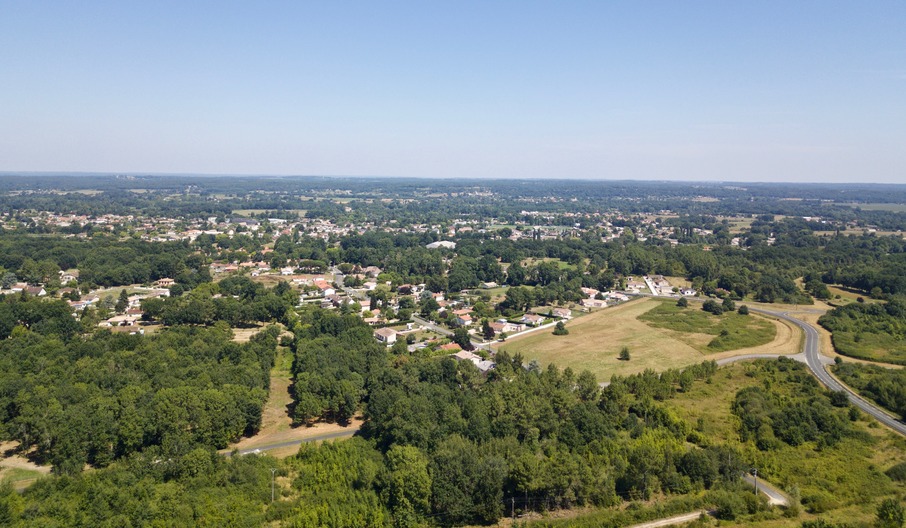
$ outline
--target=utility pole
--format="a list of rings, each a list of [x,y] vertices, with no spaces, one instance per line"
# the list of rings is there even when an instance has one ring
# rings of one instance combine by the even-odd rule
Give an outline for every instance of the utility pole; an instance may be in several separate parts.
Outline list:
[[[271,498],[271,502],[273,503],[275,499],[275,474],[277,470],[276,468],[272,468],[271,470],[272,474],[272,481]]]

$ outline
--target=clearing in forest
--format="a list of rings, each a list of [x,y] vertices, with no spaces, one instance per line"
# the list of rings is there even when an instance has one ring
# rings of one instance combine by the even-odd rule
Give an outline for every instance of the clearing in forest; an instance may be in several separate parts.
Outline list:
[[[266,450],[269,455],[281,458],[298,453],[299,446],[295,445],[269,450],[270,446],[292,442],[305,441],[318,437],[335,433],[347,433],[351,436],[361,425],[361,419],[355,417],[348,425],[320,422],[312,426],[293,427],[289,409],[293,400],[290,392],[291,380],[292,352],[287,348],[279,346],[274,368],[271,371],[269,397],[262,411],[262,423],[259,432],[251,437],[244,438],[222,451],[259,449]]]

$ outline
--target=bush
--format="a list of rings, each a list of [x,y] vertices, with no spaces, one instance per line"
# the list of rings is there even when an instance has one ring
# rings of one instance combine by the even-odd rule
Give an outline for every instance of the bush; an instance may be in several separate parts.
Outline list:
[[[749,308],[745,305],[741,305],[738,309],[738,314],[741,315],[749,315]]]
[[[719,304],[713,300],[708,300],[703,303],[702,309],[705,311],[719,316],[719,315],[723,314],[724,310],[723,306]]]
[[[557,323],[553,332],[553,335],[561,336],[563,335],[567,335],[569,334],[569,330],[567,329],[562,321],[557,322]]]
[[[884,472],[890,478],[895,481],[902,482],[906,482],[906,462],[902,462],[895,465]]]
[[[901,528],[906,522],[906,510],[900,502],[893,498],[888,498],[881,503],[877,510],[878,526],[882,528]]]
[[[676,306],[683,308],[688,307],[688,300],[684,297],[680,297],[676,304]]]
[[[818,514],[823,513],[838,508],[840,505],[839,501],[829,492],[822,490],[818,490],[808,495],[804,496],[802,501],[803,505],[809,513]]]
[[[741,515],[745,515],[748,511],[746,502],[739,494],[721,490],[714,492],[713,497],[715,508],[714,514],[717,519],[726,520],[734,520]]]

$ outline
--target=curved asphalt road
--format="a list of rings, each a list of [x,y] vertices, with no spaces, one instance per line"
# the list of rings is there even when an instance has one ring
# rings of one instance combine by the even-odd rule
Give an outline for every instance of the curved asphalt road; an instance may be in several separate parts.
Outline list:
[[[818,332],[814,326],[806,322],[791,316],[789,312],[777,312],[749,306],[750,311],[779,318],[792,323],[802,329],[805,335],[805,340],[802,353],[797,355],[787,357],[805,362],[808,368],[817,379],[830,390],[846,392],[850,402],[864,412],[870,415],[896,432],[906,436],[906,423],[896,419],[883,410],[859,396],[848,387],[842,384],[827,372],[826,366],[834,362],[820,353],[820,342]],[[780,356],[776,354],[751,354],[727,358],[716,361],[720,365],[747,359],[775,358]],[[703,302],[708,299],[695,297],[687,298],[692,301]],[[818,311],[805,309],[796,311],[807,313],[824,313]],[[642,297],[658,297],[650,295],[641,294]]]
[[[906,425],[901,421],[895,419],[885,412],[866,400],[857,395],[851,390],[839,382],[827,372],[826,365],[832,363],[831,359],[820,354],[819,335],[815,327],[808,323],[793,317],[787,312],[775,312],[749,306],[750,311],[776,317],[792,323],[802,329],[805,334],[805,342],[803,348],[804,359],[807,366],[823,385],[834,391],[842,391],[846,393],[851,403],[900,434],[906,435]]]

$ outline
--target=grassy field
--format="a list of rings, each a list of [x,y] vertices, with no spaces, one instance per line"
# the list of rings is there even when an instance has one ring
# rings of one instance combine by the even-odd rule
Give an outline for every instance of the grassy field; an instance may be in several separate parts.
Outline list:
[[[557,258],[543,258],[539,259],[533,258],[528,258],[523,260],[521,264],[523,267],[534,266],[539,264],[543,262],[552,262],[557,264],[558,268],[562,270],[569,269],[575,269],[575,266],[561,260]]]
[[[835,351],[845,356],[868,361],[874,361],[899,365],[906,365],[906,339],[880,331],[869,331],[862,332],[853,332],[837,331],[833,332],[832,339]]]
[[[668,276],[663,276],[672,286],[680,288],[691,288],[691,282],[684,277]]]
[[[568,366],[577,372],[587,369],[596,375],[600,381],[607,381],[615,374],[623,375],[641,372],[649,368],[660,371],[672,368],[681,368],[711,358],[715,359],[736,353],[705,354],[708,343],[714,339],[713,335],[700,333],[690,334],[653,327],[640,320],[639,316],[659,306],[660,302],[654,299],[641,299],[579,317],[567,323],[570,335],[556,337],[549,331],[541,331],[520,337],[516,336],[497,346],[511,354],[520,353],[527,361],[536,360],[543,365],[554,363],[562,367]],[[747,352],[798,353],[799,334],[789,326],[762,319],[767,324],[774,326],[777,338],[772,342]],[[631,361],[622,361],[617,358],[623,346],[630,348]]]
[[[677,410],[678,415],[689,423],[701,425],[701,431],[715,442],[735,446],[768,481],[784,489],[796,486],[804,498],[826,497],[831,508],[819,516],[825,520],[844,521],[871,521],[878,503],[885,496],[906,493],[906,484],[893,482],[881,473],[899,462],[906,461],[906,439],[880,426],[872,419],[865,417],[855,424],[855,434],[840,441],[836,446],[819,448],[812,442],[795,447],[787,445],[768,451],[759,451],[753,444],[740,442],[738,431],[738,420],[730,411],[736,392],[745,387],[770,383],[775,387],[781,384],[782,376],[763,374],[749,362],[720,368],[712,383],[695,384],[691,392],[680,394],[668,404]],[[793,523],[763,524],[769,526],[799,526],[802,520],[816,516],[805,514]],[[796,384],[789,384],[789,391],[796,391]]]
[[[745,217],[728,217],[727,219],[729,222],[729,230],[731,234],[738,234],[746,230],[750,229],[754,219]]]
[[[902,212],[906,212],[906,204],[884,203],[838,203],[834,205],[848,206],[854,208],[859,208],[865,211],[879,211]]]
[[[704,311],[697,304],[681,309],[674,301],[664,302],[640,316],[639,319],[656,328],[672,330],[678,333],[675,337],[687,343],[703,353],[709,353],[753,347],[769,343],[775,338],[776,330],[772,324],[756,315],[745,316],[732,312],[717,316]],[[701,334],[714,337],[702,346]]]
[[[21,490],[29,486],[40,477],[46,474],[45,472],[24,468],[11,467],[9,468],[0,468],[0,482],[10,482],[16,490]]]

